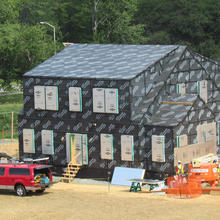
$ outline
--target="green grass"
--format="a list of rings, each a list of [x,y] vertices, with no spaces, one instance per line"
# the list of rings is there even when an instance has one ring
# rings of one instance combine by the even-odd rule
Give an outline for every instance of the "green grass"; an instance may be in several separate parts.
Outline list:
[[[17,95],[12,95],[4,96],[0,96],[0,139],[3,138],[3,129],[4,131],[4,139],[11,138],[11,127],[12,113],[10,112],[14,112],[14,121],[13,119],[14,125],[14,138],[17,138],[18,136],[17,128],[18,114],[21,109],[22,109],[23,105],[23,95],[22,94]]]
[[[5,112],[19,112],[23,106],[23,104],[19,103],[14,103],[10,104],[6,103],[8,104],[0,104],[0,113]]]

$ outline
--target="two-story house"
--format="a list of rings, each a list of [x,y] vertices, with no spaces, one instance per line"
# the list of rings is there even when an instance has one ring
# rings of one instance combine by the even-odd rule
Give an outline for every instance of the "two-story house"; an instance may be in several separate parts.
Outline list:
[[[152,172],[159,172],[174,173],[174,148],[189,144],[195,144],[198,140],[198,126],[209,123],[216,122],[218,132],[220,119],[219,94],[220,90],[219,64],[200,55],[190,51],[185,46],[167,45],[119,45],[73,44],[25,74],[23,78],[24,106],[19,115],[19,134],[20,158],[31,157],[49,156],[52,164],[56,166],[64,166],[76,156],[75,161],[82,164],[85,175],[95,176],[98,172],[104,175],[108,169],[112,170],[115,166],[134,167],[143,167]]]

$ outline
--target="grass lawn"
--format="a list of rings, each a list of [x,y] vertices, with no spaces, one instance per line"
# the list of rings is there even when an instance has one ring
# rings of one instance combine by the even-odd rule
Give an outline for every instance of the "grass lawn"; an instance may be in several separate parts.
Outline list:
[[[6,103],[8,104],[0,104],[0,113],[5,112],[13,112],[18,113],[21,109],[23,106],[23,102],[22,104],[20,103],[14,103],[10,104]]]
[[[13,119],[14,125],[14,138],[16,138],[18,137],[17,126],[18,114],[21,109],[22,109],[23,105],[23,95],[21,94],[17,95],[12,95],[4,96],[0,96],[0,139],[5,138],[3,139],[10,138],[11,138],[11,127],[12,113],[10,112],[14,112],[14,121]]]

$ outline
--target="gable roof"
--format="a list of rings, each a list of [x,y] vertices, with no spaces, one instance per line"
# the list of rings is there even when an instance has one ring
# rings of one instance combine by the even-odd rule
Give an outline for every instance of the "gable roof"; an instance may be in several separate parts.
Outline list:
[[[156,113],[152,116],[152,120],[151,125],[164,126],[171,126],[169,127],[175,126],[182,122],[185,117],[198,97],[198,95],[190,94],[186,94],[184,95],[179,96],[181,95],[168,96],[166,100],[167,101],[162,102],[162,103]]]
[[[129,79],[133,78],[138,74],[147,69],[151,65],[165,56],[179,46],[174,45],[124,45],[102,44],[74,44],[67,47],[56,55],[50,58],[41,64],[29,71],[23,76],[61,77],[70,78],[87,78],[110,79]]]

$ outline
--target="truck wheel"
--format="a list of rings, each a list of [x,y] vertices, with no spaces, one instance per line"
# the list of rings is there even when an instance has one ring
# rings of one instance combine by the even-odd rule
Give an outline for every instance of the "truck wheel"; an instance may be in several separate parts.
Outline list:
[[[16,194],[19,196],[26,196],[27,193],[25,187],[22,185],[17,185],[15,189]]]

